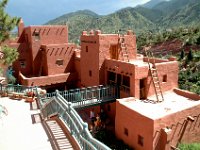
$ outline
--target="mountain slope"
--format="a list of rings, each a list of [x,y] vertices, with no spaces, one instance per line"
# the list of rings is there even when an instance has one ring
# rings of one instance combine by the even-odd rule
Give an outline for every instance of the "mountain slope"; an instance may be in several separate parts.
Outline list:
[[[45,24],[54,25],[56,24],[61,25],[67,25],[69,29],[69,39],[74,42],[79,39],[78,37],[80,36],[82,31],[85,30],[89,30],[94,27],[94,22],[96,22],[97,18],[100,17],[100,16],[93,12],[88,10],[83,10],[79,11],[63,15],[55,19],[50,21],[47,23]]]
[[[144,16],[146,18],[153,22],[154,22],[162,18],[164,14],[161,10],[153,9],[151,9],[143,7],[138,7],[136,8],[135,8],[137,12]]]
[[[166,15],[170,13],[173,13],[179,10],[184,9],[185,6],[191,4],[197,3],[200,1],[198,0],[173,0],[169,1],[164,1],[159,3],[153,7],[151,8],[154,9],[159,10],[166,14]]]
[[[169,7],[165,8],[165,10],[170,9],[172,9],[170,13],[164,17],[160,19],[158,25],[166,28],[169,27],[186,26],[199,24],[200,16],[200,1],[198,0],[180,0],[186,3],[185,5],[182,5],[178,7],[175,9],[173,9]],[[177,1],[179,0],[174,0],[174,4],[176,2],[180,3]],[[179,5],[177,3],[175,4]]]
[[[103,31],[103,33],[114,33],[118,31],[119,29],[126,30],[131,29],[138,33],[142,31],[147,30],[150,28],[154,29],[155,25],[152,21],[151,21],[139,13],[137,11],[135,8],[126,8],[120,10],[116,12],[105,16],[101,16],[96,14],[92,12],[87,10],[74,12],[75,13],[66,14],[60,17],[50,21],[46,24],[52,24],[50,25],[59,24],[67,24],[69,28],[69,39],[70,39],[75,42],[78,38],[83,30],[86,30],[99,29]]]
[[[64,15],[48,22],[47,24],[67,24],[69,28],[69,39],[74,42],[78,40],[81,33],[84,30],[100,29],[104,33],[114,33],[120,29],[125,30],[131,29],[138,34],[145,32],[150,30],[151,32],[163,30],[171,28],[175,28],[181,26],[185,26],[196,25],[200,24],[200,0],[171,0],[169,1],[159,0],[159,2],[155,3],[155,0],[151,0],[150,2],[155,4],[152,8],[146,8],[142,7],[130,8],[132,7],[125,8],[108,15],[101,16],[91,11],[87,10],[79,11],[67,14]]]
[[[142,5],[142,7],[149,8],[151,9],[152,8],[158,4],[167,0],[152,0]]]

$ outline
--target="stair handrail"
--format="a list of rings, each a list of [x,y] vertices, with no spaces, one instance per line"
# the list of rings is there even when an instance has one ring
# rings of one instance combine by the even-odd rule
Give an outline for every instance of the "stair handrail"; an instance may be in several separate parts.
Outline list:
[[[71,134],[75,139],[81,148],[82,149],[102,150],[112,150],[104,144],[99,141],[92,136],[88,129],[88,124],[84,122],[73,107],[71,103],[66,101],[59,92],[60,91],[56,90],[56,96],[54,97],[52,97],[51,101],[42,106],[42,112],[49,113],[43,116],[47,117],[55,113],[58,113],[59,117],[63,122],[67,128],[68,128],[71,133]],[[50,109],[49,111],[47,110]]]

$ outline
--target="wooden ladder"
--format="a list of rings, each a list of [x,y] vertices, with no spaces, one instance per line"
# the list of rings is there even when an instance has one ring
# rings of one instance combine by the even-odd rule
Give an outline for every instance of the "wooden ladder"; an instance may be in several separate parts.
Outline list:
[[[155,59],[153,55],[152,51],[148,50],[145,50],[145,52],[147,59],[148,64],[151,74],[151,75],[153,82],[154,87],[157,100],[157,102],[161,102],[165,100],[164,99],[161,88],[159,79],[157,69],[155,63]],[[150,62],[150,57],[152,60],[152,62]]]
[[[123,61],[128,62],[129,62],[129,57],[127,47],[126,47],[124,35],[120,35],[119,33],[119,39],[120,49],[122,53]]]

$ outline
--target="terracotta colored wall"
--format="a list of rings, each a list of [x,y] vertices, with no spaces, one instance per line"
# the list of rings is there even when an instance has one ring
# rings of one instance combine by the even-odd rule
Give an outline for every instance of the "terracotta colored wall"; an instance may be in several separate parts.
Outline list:
[[[41,47],[45,50],[46,62],[46,63],[47,66],[44,67],[48,68],[48,72],[47,75],[51,75],[56,74],[69,72],[70,71],[75,69],[73,69],[74,53],[74,49],[75,45],[60,44],[58,45],[46,45]],[[60,65],[56,64],[56,60],[57,61],[59,60],[63,60],[63,65]]]
[[[107,80],[108,74],[106,73],[110,72],[113,72],[117,74],[120,74],[122,76],[126,76],[130,77],[130,96],[135,96],[135,66],[132,64],[125,62],[123,62],[115,60],[106,60],[105,63],[105,69],[106,69],[104,74],[105,78],[105,83],[103,84],[109,84],[107,83],[108,79]],[[124,95],[124,98],[126,94],[123,94],[122,96],[121,94],[122,98],[123,96]]]
[[[31,43],[35,43],[33,42],[36,41],[34,36],[33,35],[34,31],[39,32],[40,40],[41,44],[59,44],[68,43],[68,31],[67,26],[63,25],[64,26],[60,25],[53,25],[55,26],[48,25],[44,25],[42,26],[30,26],[26,28],[29,28],[31,31]]]
[[[199,108],[200,110],[200,105],[197,106],[193,107],[192,107],[188,109],[181,111],[175,113],[162,118],[154,121],[155,125],[154,126],[154,135],[158,132],[157,134],[161,134],[160,133],[161,128],[169,127],[168,128],[172,130],[168,133],[167,138],[168,140],[165,146],[166,150],[168,150],[171,145],[176,146],[178,139],[179,139],[184,126],[183,122],[185,121],[183,120],[187,120],[187,116],[191,116],[195,119],[194,120],[193,122],[189,121],[188,123],[182,139],[181,141],[183,142],[190,143],[199,142],[200,140],[200,130],[199,126],[200,122],[200,115]],[[161,145],[154,145],[154,146],[157,150],[161,150],[159,146],[163,146]],[[155,140],[159,140],[158,136],[157,135],[157,139],[153,139]]]
[[[24,76],[21,74],[19,75],[20,83],[20,84],[28,86],[31,86],[33,84],[35,86],[44,86],[49,85],[62,83],[69,82],[69,83],[76,80],[77,78],[77,74],[75,73],[68,73],[66,74],[60,74],[48,76],[34,77],[29,78]]]
[[[200,95],[199,95],[195,93],[184,90],[182,90],[177,88],[173,90],[175,91],[174,92],[182,96],[186,97],[190,99],[196,100],[200,100]]]
[[[78,78],[77,79],[77,85],[75,86],[80,87],[81,87],[81,73],[80,60],[80,51],[76,52],[76,49],[75,52],[75,56],[76,54],[74,64],[75,70],[77,73]]]
[[[116,136],[124,141],[125,143],[134,148],[137,150],[153,150],[152,141],[153,143],[153,136],[152,138],[153,132],[153,120],[152,120],[141,115],[125,106],[120,104],[120,101],[124,101],[126,99],[121,99],[116,101],[116,111],[115,126],[115,130]],[[142,136],[144,138],[143,142],[143,146],[139,145],[138,142],[138,135]],[[125,127],[128,131],[128,136],[124,134]]]
[[[171,61],[169,62],[165,62],[156,64],[157,68],[157,70],[159,78],[161,84],[162,92],[167,91],[172,89],[178,87],[178,63],[175,61]],[[139,80],[143,78],[147,78],[146,92],[148,96],[155,95],[154,88],[151,76],[147,65],[145,68],[145,66],[141,67],[136,66],[135,75],[135,81],[139,83],[135,84],[135,96],[136,98],[140,98],[140,93]],[[163,82],[163,76],[166,75],[167,75],[167,82]]]
[[[116,108],[116,102],[112,102],[114,103],[108,103],[103,105],[103,108],[108,117],[108,118],[110,122],[110,123],[114,124],[115,122]]]
[[[110,53],[110,48],[113,44],[114,45],[119,47],[119,36],[116,34],[101,34],[101,31],[90,32],[88,35],[86,31],[82,32],[81,41],[81,81],[84,86],[90,86],[94,85],[103,84],[106,82],[105,75],[105,59],[109,59],[111,58]],[[136,56],[136,38],[134,34],[129,33],[129,35],[125,35],[124,38],[125,38],[125,42],[129,56],[129,59],[134,59]],[[89,78],[88,73],[90,69],[94,75],[94,77],[90,77]],[[122,56],[122,52],[120,52],[119,55],[119,60],[123,60],[124,59]],[[88,52],[86,52],[86,46],[88,46]]]
[[[81,58],[80,62],[81,72],[81,82],[82,86],[88,87],[86,86],[92,86],[99,85],[99,39],[98,35],[89,35],[91,36],[86,35],[82,35],[81,38]]]
[[[17,60],[13,63],[13,69],[16,71],[14,72],[17,78],[18,75],[19,70],[20,71],[25,75],[31,74],[32,72],[32,65],[30,57],[31,57],[31,52],[27,43],[17,43],[13,44],[10,44],[11,47],[17,48],[20,55],[19,55]],[[26,67],[25,68],[21,68],[20,63],[20,61],[24,61],[26,65]]]

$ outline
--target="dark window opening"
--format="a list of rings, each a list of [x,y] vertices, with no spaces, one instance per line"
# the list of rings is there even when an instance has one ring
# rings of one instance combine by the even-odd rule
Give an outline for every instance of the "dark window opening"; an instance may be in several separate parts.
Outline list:
[[[107,107],[108,112],[109,111],[111,111],[111,108],[109,104]]]
[[[86,46],[86,52],[88,52],[88,46]]]
[[[40,35],[38,31],[36,31],[33,33],[33,37],[34,36],[36,41],[40,40]]]
[[[59,59],[58,60],[57,58],[56,63],[58,66],[62,66],[64,61],[65,60]]]
[[[90,69],[89,71],[89,75],[91,78],[92,74],[92,71]]]
[[[117,85],[119,85],[120,86],[122,81],[122,77],[121,74],[117,74]]]
[[[116,73],[112,72],[108,72],[108,81],[110,81],[115,82],[116,77]]]
[[[20,67],[22,68],[26,68],[26,62],[24,61],[20,61]]]
[[[145,145],[144,144],[144,138],[142,136],[138,135],[138,144],[141,146]]]
[[[130,87],[130,77],[126,76],[123,76],[123,83],[122,81],[123,86]]]
[[[127,137],[128,135],[128,129],[126,128],[124,128],[124,133]]]
[[[163,77],[163,81],[161,82],[167,82],[167,75],[164,75]]]
[[[146,78],[142,78],[144,79],[140,79],[140,99],[146,99],[147,98],[146,91],[146,83],[147,85],[146,81],[147,82]]]
[[[110,58],[113,59],[114,59],[118,60],[119,56],[118,46],[116,45],[111,45],[110,48]]]

